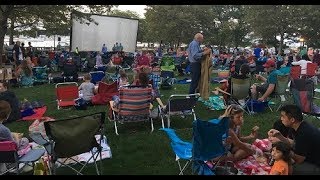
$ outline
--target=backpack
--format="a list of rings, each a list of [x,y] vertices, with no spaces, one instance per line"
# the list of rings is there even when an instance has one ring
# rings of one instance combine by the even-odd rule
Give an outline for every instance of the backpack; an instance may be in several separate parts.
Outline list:
[[[172,78],[165,78],[167,79],[163,79],[165,80],[161,83],[160,88],[166,90],[172,89],[174,83],[174,79]]]

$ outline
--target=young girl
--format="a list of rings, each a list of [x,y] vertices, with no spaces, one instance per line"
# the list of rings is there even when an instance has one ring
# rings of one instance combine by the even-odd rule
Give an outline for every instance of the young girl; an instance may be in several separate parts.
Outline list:
[[[250,140],[253,140],[257,138],[258,131],[259,127],[256,126],[252,128],[252,131],[250,135],[246,136],[242,136],[241,133],[241,127],[243,124],[243,110],[239,105],[235,105],[233,104],[228,107],[225,113],[226,114],[228,109],[229,111],[228,115],[230,119],[229,124],[230,131],[229,129],[229,134],[231,142],[230,153],[232,154],[229,154],[227,159],[231,160],[232,161],[237,161],[247,157],[248,156],[253,154],[254,150],[252,149],[250,144],[246,143]],[[221,116],[225,116],[227,115],[223,115]]]
[[[91,100],[94,95],[95,87],[95,85],[94,84],[89,81],[91,81],[91,77],[90,74],[85,74],[84,77],[84,82],[80,85],[78,89],[80,90],[83,95],[82,97],[86,102],[86,103],[90,105],[91,104]]]
[[[290,151],[290,146],[289,146],[285,143],[280,141],[274,144],[273,143],[271,155],[272,157],[275,161],[271,169],[270,174],[271,175],[289,175],[289,166],[291,162]]]

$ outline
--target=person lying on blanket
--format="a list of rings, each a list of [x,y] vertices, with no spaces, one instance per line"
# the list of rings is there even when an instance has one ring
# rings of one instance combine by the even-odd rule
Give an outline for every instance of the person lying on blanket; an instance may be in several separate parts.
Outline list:
[[[251,134],[247,136],[243,136],[241,133],[241,125],[242,127],[244,121],[243,118],[243,109],[238,105],[233,105],[235,104],[228,106],[223,115],[219,117],[219,119],[226,118],[224,117],[230,118],[229,121],[229,136],[226,141],[228,145],[229,143],[230,145],[229,150],[230,152],[227,157],[227,160],[236,161],[246,158],[246,157],[255,153],[254,149],[252,148],[250,144],[246,143],[250,140],[253,140],[257,138],[258,132],[259,127],[257,126],[253,127],[252,130]]]

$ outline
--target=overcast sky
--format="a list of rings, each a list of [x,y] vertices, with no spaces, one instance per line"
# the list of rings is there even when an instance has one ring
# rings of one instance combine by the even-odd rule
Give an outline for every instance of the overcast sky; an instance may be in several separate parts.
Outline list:
[[[128,10],[137,12],[143,19],[144,17],[144,13],[147,12],[143,9],[146,8],[146,5],[120,5],[119,4],[118,9],[123,11]]]

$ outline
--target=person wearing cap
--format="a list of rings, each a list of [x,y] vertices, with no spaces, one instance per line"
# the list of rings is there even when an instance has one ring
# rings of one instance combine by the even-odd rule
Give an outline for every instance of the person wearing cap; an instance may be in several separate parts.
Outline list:
[[[269,74],[267,78],[264,77],[259,74],[256,75],[256,78],[264,82],[262,85],[253,85],[251,89],[251,92],[254,99],[256,99],[259,92],[260,93],[263,95],[259,98],[258,97],[258,101],[264,101],[268,98],[270,94],[272,94],[275,88],[275,86],[277,82],[277,75],[282,73],[280,71],[276,69],[276,64],[274,60],[270,59],[262,66],[264,66],[264,70]]]

